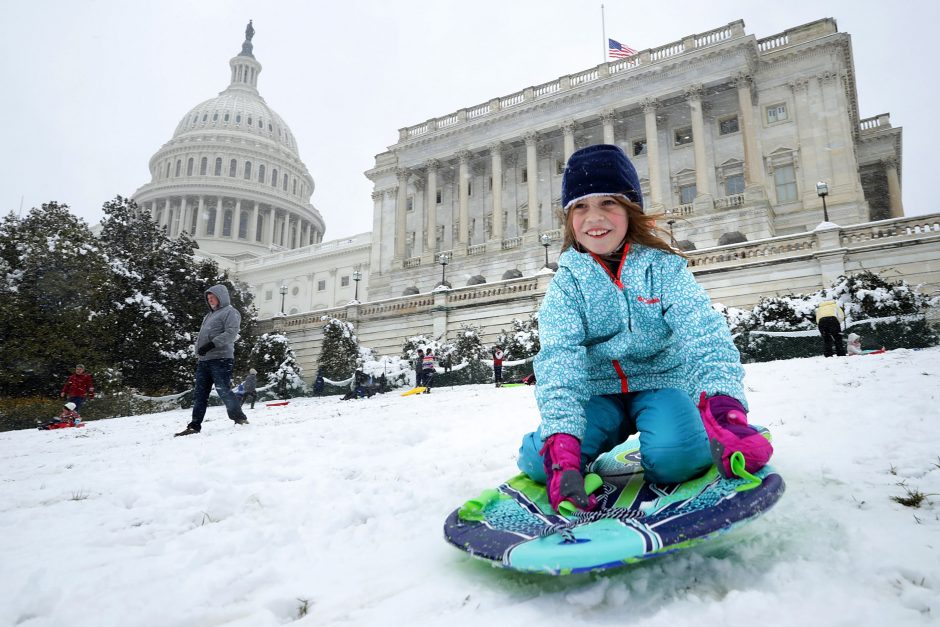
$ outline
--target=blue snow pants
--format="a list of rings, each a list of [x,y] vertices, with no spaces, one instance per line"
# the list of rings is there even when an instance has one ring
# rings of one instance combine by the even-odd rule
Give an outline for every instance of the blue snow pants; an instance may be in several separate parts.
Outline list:
[[[647,480],[658,483],[676,483],[686,481],[703,473],[713,463],[705,430],[697,407],[686,393],[674,388],[594,396],[584,406],[587,425],[581,444],[582,470],[597,457],[623,442],[632,434],[639,433],[641,460]],[[524,435],[517,466],[532,479],[541,483],[546,481],[543,459],[539,452],[544,443],[539,430]]]

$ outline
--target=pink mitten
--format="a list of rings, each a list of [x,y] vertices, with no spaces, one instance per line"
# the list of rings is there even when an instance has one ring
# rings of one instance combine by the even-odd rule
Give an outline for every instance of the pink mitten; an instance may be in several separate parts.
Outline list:
[[[577,438],[565,433],[556,433],[548,438],[540,452],[544,457],[544,466],[547,478],[546,485],[551,506],[557,511],[560,504],[567,500],[580,509],[590,511],[596,508],[596,497],[586,495],[584,487],[584,478],[581,472],[581,454],[580,443]]]
[[[717,467],[724,477],[731,478],[735,476],[731,468],[731,456],[737,452],[741,452],[745,459],[745,471],[752,473],[763,467],[769,460],[773,452],[773,448],[770,442],[747,422],[747,412],[737,399],[724,395],[717,395],[710,398],[703,392],[700,397],[699,408],[706,431],[709,438],[712,456]]]

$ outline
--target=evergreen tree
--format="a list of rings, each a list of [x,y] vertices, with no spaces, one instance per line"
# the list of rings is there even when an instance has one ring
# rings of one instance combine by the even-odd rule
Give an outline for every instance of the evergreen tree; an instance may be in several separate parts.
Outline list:
[[[325,321],[323,344],[318,362],[318,369],[324,377],[335,380],[341,380],[352,376],[358,364],[359,351],[358,344],[358,339],[354,332],[354,328],[351,323],[334,318],[324,317]]]
[[[106,362],[106,355],[97,347],[102,313],[107,310],[107,302],[103,297],[109,284],[110,273],[96,240],[84,221],[71,214],[66,205],[50,202],[32,210],[22,219],[11,213],[0,222],[0,268],[3,280],[0,289],[0,374],[0,394],[5,396],[42,395],[57,395],[67,375],[77,363],[84,363],[90,372]]]
[[[527,320],[512,319],[510,329],[505,329],[498,335],[496,344],[502,346],[507,360],[519,360],[528,358],[537,354],[540,349],[538,322],[537,314],[531,314]]]
[[[455,359],[458,363],[463,362],[476,362],[483,358],[485,354],[485,350],[482,342],[479,336],[480,332],[480,328],[470,324],[461,324],[461,327],[457,334],[454,344],[454,351]]]
[[[290,398],[303,395],[305,386],[301,376],[302,370],[297,363],[295,355],[286,336],[279,333],[266,333],[257,338],[250,356],[250,366],[258,370],[259,380],[266,382],[262,385],[273,385],[271,392],[278,398]]]

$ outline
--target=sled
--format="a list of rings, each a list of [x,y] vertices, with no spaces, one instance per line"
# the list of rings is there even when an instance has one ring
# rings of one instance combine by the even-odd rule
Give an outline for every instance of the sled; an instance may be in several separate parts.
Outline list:
[[[279,401],[267,402],[265,405],[268,407],[272,407],[285,406],[289,404],[289,401],[284,400],[286,401]]]
[[[499,387],[504,388],[526,387],[528,387],[527,384],[523,383],[516,382],[514,383],[505,383],[500,385]]]
[[[418,386],[407,391],[402,393],[401,396],[409,396],[425,392],[427,388],[423,386]]]
[[[879,349],[872,349],[862,350],[861,354],[850,354],[847,356],[862,356],[878,354],[886,353],[888,349],[883,347]]]
[[[492,565],[521,572],[562,575],[615,568],[690,547],[727,532],[763,514],[777,502],[786,488],[782,478],[769,464],[753,475],[743,472],[743,458],[737,453],[739,466],[745,478],[724,479],[713,464],[705,474],[680,484],[656,484],[646,481],[640,461],[639,441],[633,438],[601,456],[589,466],[584,488],[598,499],[596,512],[578,512],[568,503],[562,503],[562,514],[551,509],[545,487],[522,473],[466,502],[448,516],[443,527],[446,541],[461,550]],[[766,438],[771,439],[768,430],[757,427]]]
[[[77,424],[72,424],[71,421],[64,421],[58,422],[51,423],[37,427],[38,430],[53,430],[67,428],[79,428],[85,426],[85,422],[81,422]]]

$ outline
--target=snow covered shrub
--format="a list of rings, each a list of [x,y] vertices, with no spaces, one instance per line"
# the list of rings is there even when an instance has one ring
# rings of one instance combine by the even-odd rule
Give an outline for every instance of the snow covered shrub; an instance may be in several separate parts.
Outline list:
[[[815,306],[808,297],[796,295],[763,297],[753,309],[749,318],[746,323],[746,329],[758,329],[768,331],[783,331],[804,330],[814,328],[815,324],[814,314]]]
[[[518,360],[532,357],[538,353],[540,349],[538,321],[538,314],[531,314],[526,320],[512,319],[510,323],[510,329],[501,331],[497,338],[496,344],[502,346],[507,360]]]
[[[324,377],[334,380],[343,380],[352,376],[357,366],[359,355],[358,339],[354,332],[354,328],[351,323],[341,320],[325,316],[321,319],[325,320],[323,344],[318,362],[318,369]]]
[[[866,271],[854,275],[838,277],[828,292],[841,303],[848,319],[854,320],[914,314],[918,313],[929,304],[929,298],[919,292],[918,288],[912,288],[902,279],[891,284],[874,272]]]
[[[712,308],[722,315],[732,334],[736,334],[742,332],[748,325],[752,316],[750,311],[732,307],[728,307],[720,303],[713,303]]]
[[[298,364],[288,338],[284,335],[279,333],[266,333],[257,338],[250,360],[251,367],[255,368],[258,372],[258,387],[274,385],[268,392],[276,398],[288,398],[304,395],[305,386],[301,378],[302,370]]]

